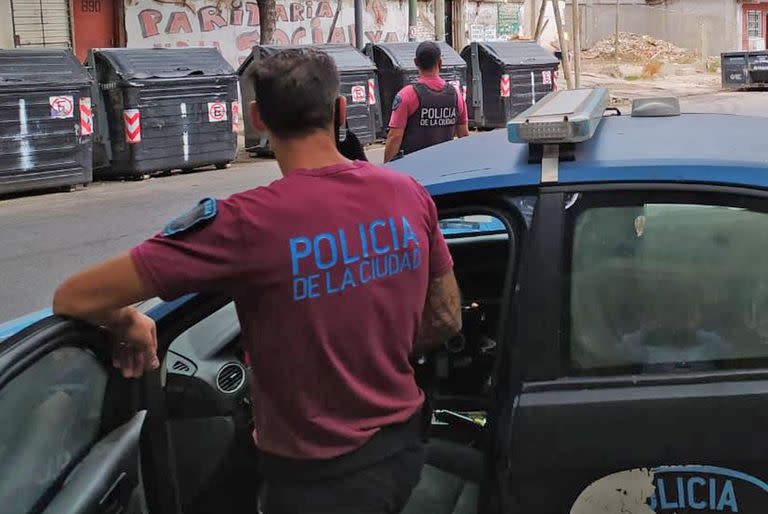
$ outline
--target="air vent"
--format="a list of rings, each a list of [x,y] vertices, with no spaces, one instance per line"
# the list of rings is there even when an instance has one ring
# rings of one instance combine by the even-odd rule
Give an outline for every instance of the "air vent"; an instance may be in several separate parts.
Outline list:
[[[176,371],[183,373],[187,373],[191,370],[190,366],[185,363],[184,362],[179,360],[174,363],[172,367],[173,370]]]
[[[235,363],[228,363],[222,367],[217,376],[216,384],[220,391],[229,394],[235,393],[241,389],[245,382],[245,370],[242,365]]]

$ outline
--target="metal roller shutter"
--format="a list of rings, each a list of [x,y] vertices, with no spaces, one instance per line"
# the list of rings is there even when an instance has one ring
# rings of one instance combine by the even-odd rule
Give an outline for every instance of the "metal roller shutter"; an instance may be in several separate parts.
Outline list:
[[[70,13],[69,0],[11,0],[11,5],[16,46],[71,47]]]

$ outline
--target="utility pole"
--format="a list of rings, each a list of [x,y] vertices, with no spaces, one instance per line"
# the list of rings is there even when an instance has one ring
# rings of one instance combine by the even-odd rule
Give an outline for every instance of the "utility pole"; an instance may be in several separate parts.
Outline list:
[[[619,62],[619,18],[620,4],[620,0],[616,0],[615,19],[615,24],[614,47],[614,56],[617,66]]]
[[[416,41],[416,34],[417,12],[417,0],[408,0],[408,41]]]
[[[435,30],[434,39],[437,41],[445,41],[445,0],[434,0],[434,16]]]
[[[542,2],[539,11],[538,17],[536,21],[534,33],[532,35],[534,40],[538,42],[539,39],[544,28],[544,22],[546,7],[548,0],[541,0]]]
[[[358,50],[361,50],[363,47],[363,0],[354,0],[354,13],[355,35],[355,45]]]
[[[572,0],[572,23],[573,45],[574,73],[574,80],[576,89],[580,88],[581,83],[580,79],[581,69],[581,51],[580,28],[580,13],[578,0]]]
[[[559,0],[551,0],[552,2],[561,50],[563,71],[565,76],[568,89],[574,89],[573,79],[571,74],[570,63],[567,40],[565,38],[563,27],[563,22],[559,5]]]

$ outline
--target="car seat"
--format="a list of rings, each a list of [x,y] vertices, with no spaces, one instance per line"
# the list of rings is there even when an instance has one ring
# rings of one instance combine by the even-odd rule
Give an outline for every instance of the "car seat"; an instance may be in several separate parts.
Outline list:
[[[420,480],[401,514],[476,514],[479,496],[479,485],[483,469],[483,454],[478,450],[448,441],[436,439],[429,442],[426,449],[426,461]]]

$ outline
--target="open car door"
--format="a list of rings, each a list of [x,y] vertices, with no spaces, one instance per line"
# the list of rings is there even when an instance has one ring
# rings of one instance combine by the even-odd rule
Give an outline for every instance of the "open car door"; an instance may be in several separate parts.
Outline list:
[[[99,329],[83,324],[51,317],[37,323],[0,343],[0,411],[4,414],[0,427],[0,502],[3,511],[19,513],[115,513],[138,514],[147,512],[139,470],[139,443],[145,412],[135,412],[132,401],[136,381],[124,380],[111,365],[110,343]]]

